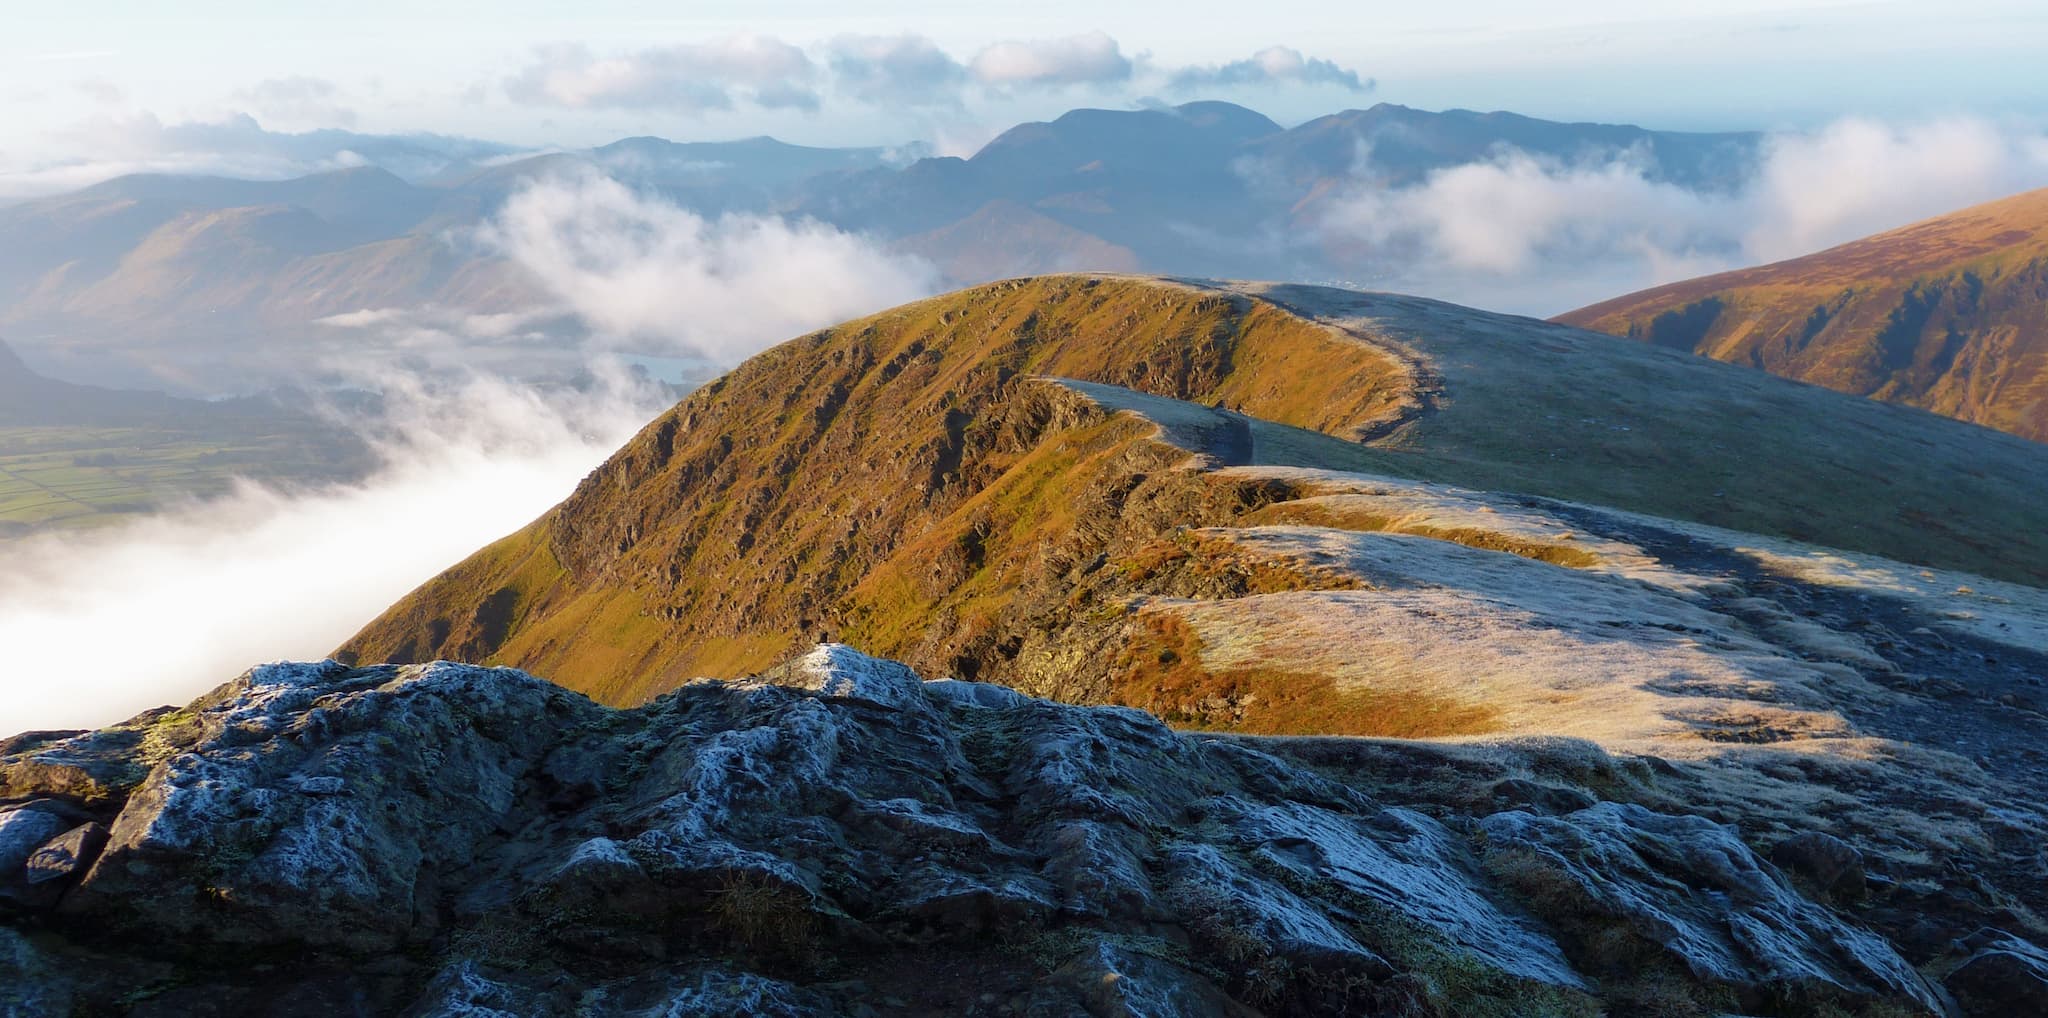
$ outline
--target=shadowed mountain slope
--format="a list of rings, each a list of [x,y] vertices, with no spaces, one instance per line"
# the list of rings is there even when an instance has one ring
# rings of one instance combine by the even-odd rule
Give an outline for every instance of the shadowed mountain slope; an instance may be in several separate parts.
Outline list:
[[[1847,392],[1916,407],[2048,442],[2048,188],[1945,215],[1797,259],[1680,282],[1603,302],[1559,317],[1558,321],[1694,352]]]

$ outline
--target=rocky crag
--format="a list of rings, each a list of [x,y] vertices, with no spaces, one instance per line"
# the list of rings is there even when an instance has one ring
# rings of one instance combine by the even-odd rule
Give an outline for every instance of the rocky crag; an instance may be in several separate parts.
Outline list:
[[[1262,742],[1176,733],[1135,709],[1057,705],[990,684],[921,680],[907,668],[828,643],[753,681],[693,683],[634,709],[612,709],[520,672],[446,663],[355,668],[332,662],[261,667],[183,709],[165,709],[97,733],[27,733],[0,744],[0,1014],[812,1015],[1695,1014],[1942,1014],[2008,1006],[2044,972],[2040,952],[2004,932],[1959,945],[1943,986],[1861,922],[1852,903],[1907,894],[1832,837],[1787,838],[1764,859],[1730,826],[1633,802],[1655,794],[1669,766],[1561,740],[1455,754],[1423,742]]]

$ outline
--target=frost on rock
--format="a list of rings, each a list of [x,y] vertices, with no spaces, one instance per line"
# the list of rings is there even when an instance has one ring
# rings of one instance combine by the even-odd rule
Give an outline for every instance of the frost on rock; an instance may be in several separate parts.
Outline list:
[[[0,762],[18,797],[0,801],[0,845],[38,851],[95,822],[111,827],[107,844],[87,870],[54,876],[50,900],[32,906],[36,946],[0,925],[0,964],[17,985],[103,1011],[161,984],[235,1014],[296,993],[370,1000],[372,1012],[458,1016],[616,1014],[964,1013],[995,995],[1023,1014],[1457,1013],[1463,1005],[1505,1013],[1536,997],[1590,1010],[1599,987],[1474,854],[1475,838],[1542,851],[1571,836],[1582,878],[1616,914],[1652,916],[1705,984],[1809,983],[1853,996],[1924,997],[1890,948],[1801,899],[1719,827],[1643,811],[1583,810],[1555,831],[1522,814],[1436,820],[1236,740],[1183,736],[1137,710],[1064,706],[965,683],[925,683],[903,666],[827,644],[761,681],[693,684],[632,710],[613,710],[518,672],[441,663],[419,666],[270,665],[138,727],[35,743]],[[1674,889],[1673,868],[1719,889],[1709,894]],[[292,965],[252,967],[251,960],[289,955]]]
[[[897,662],[869,657],[844,644],[829,643],[819,645],[796,661],[785,685],[814,691],[825,697],[862,701],[881,707],[900,708],[923,702],[923,681],[908,667]]]
[[[0,812],[0,873],[8,877],[14,877],[35,851],[50,839],[63,832],[67,826],[65,820],[52,812],[30,808]]]
[[[1541,817],[1519,811],[1496,814],[1479,821],[1491,853],[1522,853],[1523,881],[1547,881],[1580,897],[1587,911],[1622,923],[1637,936],[1661,946],[1697,976],[1723,983],[1789,987],[1805,991],[1824,986],[1861,995],[1903,997],[1940,1012],[1942,998],[1881,938],[1850,925],[1793,890],[1782,876],[1755,856],[1733,830],[1699,817],[1658,814],[1634,804],[1600,803],[1562,817]]]
[[[1409,810],[1386,809],[1367,817],[1347,815],[1299,803],[1245,808],[1232,803],[1225,819],[1233,839],[1271,866],[1306,881],[1325,880],[1434,931],[1500,969],[1534,981],[1570,986],[1582,985],[1556,944],[1526,922],[1512,917],[1480,890],[1468,848],[1435,821]]]

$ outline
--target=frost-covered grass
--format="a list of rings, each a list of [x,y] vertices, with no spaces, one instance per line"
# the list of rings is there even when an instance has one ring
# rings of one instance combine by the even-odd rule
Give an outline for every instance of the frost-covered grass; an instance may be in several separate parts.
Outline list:
[[[2048,583],[2048,447],[1914,410],[1797,384],[1759,372],[1618,338],[1416,298],[1290,285],[1237,284],[1225,288],[1264,296],[1344,329],[1364,343],[1414,356],[1443,379],[1437,409],[1374,446],[1390,463],[1381,471],[1492,491],[1532,493],[1876,554],[1901,560],[2021,582]]]

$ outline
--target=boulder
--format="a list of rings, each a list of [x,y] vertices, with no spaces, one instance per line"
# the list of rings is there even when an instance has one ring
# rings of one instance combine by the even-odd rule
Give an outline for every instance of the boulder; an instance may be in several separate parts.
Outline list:
[[[2020,1015],[2048,1014],[2048,951],[2002,931],[1986,930],[1971,938],[1974,952],[1944,980],[1944,986],[1972,1013],[2015,1018]]]
[[[31,807],[0,812],[0,884],[18,877],[32,854],[51,839],[64,831],[67,826],[63,818],[54,813]]]
[[[96,823],[88,823],[71,829],[41,846],[25,861],[26,879],[31,886],[69,879],[83,872],[107,841],[108,833],[105,827]]]
[[[1780,868],[1804,877],[1830,896],[1847,900],[1861,897],[1865,890],[1864,857],[1859,850],[1838,838],[1821,832],[1805,832],[1782,840],[1771,849],[1771,861]]]

